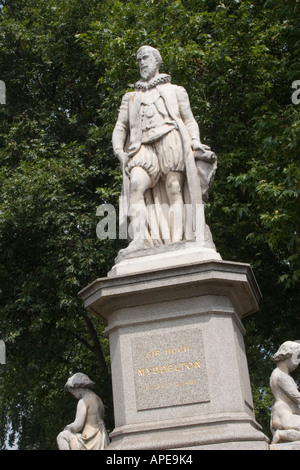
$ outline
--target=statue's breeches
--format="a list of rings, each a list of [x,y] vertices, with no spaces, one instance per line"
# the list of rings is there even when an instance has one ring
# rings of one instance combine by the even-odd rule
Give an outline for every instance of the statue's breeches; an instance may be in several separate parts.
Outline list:
[[[162,137],[158,140],[151,143],[142,144],[138,152],[129,160],[127,170],[130,174],[131,169],[137,166],[143,168],[148,173],[151,178],[153,187],[157,184],[160,178],[165,176],[171,171],[184,172],[185,170],[183,151],[180,133],[178,130],[174,129]]]

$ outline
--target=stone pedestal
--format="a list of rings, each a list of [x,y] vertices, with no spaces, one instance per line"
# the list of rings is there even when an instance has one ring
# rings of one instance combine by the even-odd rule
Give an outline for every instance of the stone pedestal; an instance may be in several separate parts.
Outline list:
[[[157,449],[268,449],[268,441],[255,420],[243,335],[245,331],[240,319],[257,311],[260,293],[250,266],[244,264],[213,260],[193,263],[163,269],[99,278],[80,292],[86,308],[100,317],[108,324],[106,329],[110,342],[115,418],[115,430],[110,434],[111,442],[109,449]]]
[[[294,450],[300,450],[300,442],[298,441],[294,441],[296,442],[283,442],[275,444],[272,444],[268,447],[270,447],[270,450],[277,450],[275,451],[281,450],[285,450],[289,451]]]

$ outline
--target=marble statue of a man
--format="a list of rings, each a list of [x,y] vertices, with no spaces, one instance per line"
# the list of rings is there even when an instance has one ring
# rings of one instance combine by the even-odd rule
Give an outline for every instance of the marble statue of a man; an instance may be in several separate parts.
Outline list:
[[[272,445],[280,443],[294,442],[297,441],[297,447],[292,447],[300,449],[300,393],[294,380],[290,375],[298,366],[300,362],[300,341],[287,341],[280,346],[273,358],[277,365],[276,369],[272,373],[270,379],[270,385],[274,398],[271,413],[271,428],[273,435]]]
[[[192,113],[187,92],[183,87],[171,84],[171,76],[159,72],[162,61],[159,51],[149,46],[142,46],[136,54],[141,78],[135,85],[135,91],[125,94],[122,101],[117,122],[114,129],[112,140],[114,152],[120,162],[123,172],[123,196],[125,203],[123,213],[130,226],[129,235],[132,241],[126,251],[138,250],[149,247],[176,243],[194,239],[197,235],[196,231],[202,231],[200,238],[206,239],[209,247],[212,242],[208,227],[203,222],[200,228],[196,226],[197,207],[202,208],[216,170],[216,157],[209,147],[201,143],[198,125]]]
[[[77,373],[68,379],[65,387],[78,401],[76,415],[74,422],[66,426],[64,430],[57,436],[57,442],[59,450],[102,450],[107,447],[109,440],[103,420],[104,414],[104,406],[101,399],[91,389],[95,384],[90,380],[88,376],[82,373]]]

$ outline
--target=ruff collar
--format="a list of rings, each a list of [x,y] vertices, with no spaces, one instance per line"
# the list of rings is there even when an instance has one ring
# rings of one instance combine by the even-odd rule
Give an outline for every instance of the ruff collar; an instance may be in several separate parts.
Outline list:
[[[144,80],[139,80],[135,85],[135,89],[138,90],[145,91],[151,88],[153,88],[160,84],[163,84],[170,83],[171,79],[171,76],[167,74],[159,74],[158,76],[153,78],[149,82]]]

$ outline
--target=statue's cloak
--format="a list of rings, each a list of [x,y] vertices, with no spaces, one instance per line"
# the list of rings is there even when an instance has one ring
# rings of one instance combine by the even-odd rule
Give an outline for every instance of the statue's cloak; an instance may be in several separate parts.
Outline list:
[[[211,152],[203,153],[203,159],[196,159],[192,147],[192,139],[200,140],[198,125],[194,119],[187,123],[182,120],[178,98],[179,91],[189,107],[188,95],[184,89],[170,83],[155,85],[164,101],[170,117],[175,122],[181,138],[185,165],[185,179],[183,188],[184,212],[182,219],[184,230],[183,240],[205,240],[207,227],[204,220],[204,204],[208,196],[208,190],[214,178],[217,166],[215,155]],[[148,224],[146,237],[148,246],[162,245],[170,243],[169,214],[169,201],[166,193],[164,181],[160,180],[156,186],[146,191],[145,200],[148,212]],[[121,107],[127,107],[128,121],[125,150],[130,160],[139,150],[142,144],[142,129],[140,112],[142,91],[129,92],[124,96]],[[123,174],[123,180],[122,195],[120,207],[120,225],[122,231],[127,226],[128,222],[130,178],[124,169]],[[209,153],[214,158],[206,158]]]

